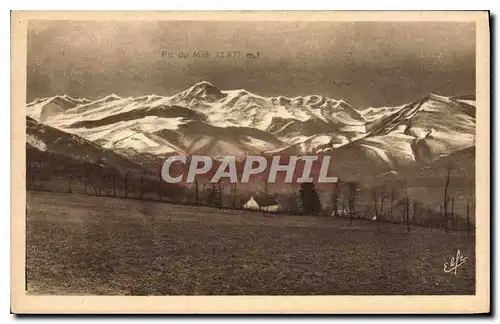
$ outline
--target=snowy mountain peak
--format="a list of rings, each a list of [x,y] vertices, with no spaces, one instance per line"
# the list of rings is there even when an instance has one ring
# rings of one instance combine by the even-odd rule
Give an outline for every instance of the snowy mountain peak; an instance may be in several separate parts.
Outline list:
[[[86,104],[90,102],[90,100],[83,98],[76,99],[71,97],[67,95],[56,95],[56,96],[39,99],[37,99],[27,104],[27,115],[37,120],[44,121],[53,117],[61,114],[68,110],[73,108],[77,106]]]
[[[187,90],[188,93],[195,95],[211,95],[220,94],[221,92],[220,90],[211,83],[206,81],[202,81],[202,82],[197,83]]]
[[[207,81],[201,81],[190,87],[193,88],[205,88],[203,89],[210,88],[215,88],[215,86],[211,83]]]
[[[389,107],[372,107],[362,110],[354,108],[345,101],[317,94],[292,97],[280,96],[262,96],[243,89],[221,90],[208,81],[202,81],[170,97],[151,94],[132,98],[122,98],[114,93],[86,104],[68,96],[58,96],[35,101],[27,105],[28,115],[37,121],[77,135],[105,148],[139,161],[145,158],[155,157],[160,158],[176,152],[182,152],[211,155],[241,155],[259,152],[281,152],[298,155],[309,153],[328,152],[347,159],[354,157],[353,166],[359,160],[366,161],[368,168],[373,161],[382,169],[380,173],[387,172],[401,165],[430,161],[439,154],[448,153],[474,145],[475,109],[475,100],[474,96],[446,97],[434,93],[407,104]],[[32,146],[40,144],[32,139]]]
[[[447,102],[449,101],[448,97],[442,96],[437,94],[431,93],[425,98],[438,100],[442,101],[446,101]]]
[[[448,104],[454,106],[459,106],[464,103],[466,103],[470,105],[475,107],[475,95],[458,96],[454,97],[448,97],[432,93],[422,99],[421,102],[432,101],[440,102],[446,104]]]
[[[107,102],[115,100],[119,100],[123,98],[114,93],[113,93],[111,94],[99,99],[98,100],[102,102]]]
[[[222,93],[220,89],[219,89],[209,82],[205,81],[197,83],[188,89],[172,97],[174,102],[182,101],[186,102],[199,101],[204,100],[202,101],[213,102],[219,100],[225,97],[225,94]]]

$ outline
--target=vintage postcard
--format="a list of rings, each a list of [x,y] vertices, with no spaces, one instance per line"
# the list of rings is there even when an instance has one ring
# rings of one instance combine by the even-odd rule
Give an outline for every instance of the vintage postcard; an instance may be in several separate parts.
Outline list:
[[[12,12],[12,251],[12,311],[16,313],[260,313],[305,314],[372,313],[484,313],[490,311],[490,75],[489,13],[485,12],[347,12],[70,12]]]

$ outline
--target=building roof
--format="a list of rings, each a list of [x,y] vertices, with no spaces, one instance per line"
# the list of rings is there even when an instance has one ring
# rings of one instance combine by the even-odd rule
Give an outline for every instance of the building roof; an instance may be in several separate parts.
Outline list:
[[[270,196],[254,196],[253,198],[259,205],[260,206],[270,206],[279,205],[279,202],[274,198]]]

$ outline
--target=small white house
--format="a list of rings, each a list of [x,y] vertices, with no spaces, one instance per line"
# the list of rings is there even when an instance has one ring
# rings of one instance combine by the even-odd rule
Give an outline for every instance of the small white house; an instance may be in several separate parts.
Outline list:
[[[258,210],[270,212],[275,212],[280,211],[281,207],[279,203],[275,198],[271,197],[257,197],[251,196],[250,199],[242,206],[246,209]]]

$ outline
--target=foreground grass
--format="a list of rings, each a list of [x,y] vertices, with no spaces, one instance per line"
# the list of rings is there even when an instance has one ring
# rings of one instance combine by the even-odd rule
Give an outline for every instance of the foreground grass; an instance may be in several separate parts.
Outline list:
[[[414,228],[411,233],[405,233],[403,226],[356,221],[351,227],[347,221],[322,218],[290,216],[265,216],[259,214],[233,211],[219,212],[213,209],[56,193],[28,192],[27,239],[27,279],[29,291],[34,294],[170,295],[308,295],[315,294],[346,295],[429,294],[474,294],[475,278],[474,236],[455,233],[450,234]],[[458,250],[469,259],[459,268],[456,275],[443,272],[443,266]]]

